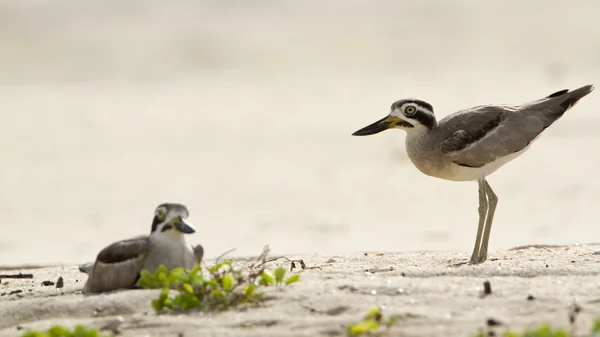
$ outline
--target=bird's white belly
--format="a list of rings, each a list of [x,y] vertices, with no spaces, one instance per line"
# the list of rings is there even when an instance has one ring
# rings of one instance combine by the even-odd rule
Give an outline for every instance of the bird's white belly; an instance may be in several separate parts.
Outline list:
[[[441,153],[435,153],[431,157],[423,155],[423,134],[419,134],[412,137],[406,137],[406,147],[408,156],[416,167],[423,173],[430,176],[446,180],[455,181],[470,181],[482,179],[490,175],[505,164],[516,158],[529,149],[532,144],[539,138],[541,134],[534,138],[526,147],[521,150],[499,158],[481,167],[474,167],[462,166],[455,163],[449,158],[443,155],[438,157]]]
[[[482,179],[490,175],[507,163],[516,158],[529,149],[531,143],[522,150],[499,158],[492,162],[480,167],[471,167],[463,166],[453,163],[449,164],[445,170],[437,171],[436,177],[447,180],[458,181],[470,181]]]

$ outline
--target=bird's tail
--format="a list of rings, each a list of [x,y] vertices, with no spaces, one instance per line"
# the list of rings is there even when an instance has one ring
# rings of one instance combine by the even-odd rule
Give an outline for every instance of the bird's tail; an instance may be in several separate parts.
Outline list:
[[[561,113],[565,112],[575,105],[579,100],[587,95],[594,90],[594,85],[587,85],[571,91],[567,89],[556,92],[544,98],[544,100],[550,100],[554,101],[554,105],[558,105],[564,109]]]

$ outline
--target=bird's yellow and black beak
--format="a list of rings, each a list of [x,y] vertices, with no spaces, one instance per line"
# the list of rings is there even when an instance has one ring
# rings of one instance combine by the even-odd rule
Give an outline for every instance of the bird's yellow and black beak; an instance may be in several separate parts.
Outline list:
[[[389,115],[384,118],[357,131],[351,135],[358,136],[363,136],[376,134],[391,128],[394,128],[397,124],[406,123],[407,122],[396,116]]]
[[[195,228],[185,219],[180,216],[175,218],[172,221],[172,223],[177,230],[185,234],[191,234],[196,232]]]

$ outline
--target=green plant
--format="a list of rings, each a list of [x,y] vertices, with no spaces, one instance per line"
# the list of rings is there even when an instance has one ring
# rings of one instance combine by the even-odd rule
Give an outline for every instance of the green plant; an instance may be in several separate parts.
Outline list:
[[[499,336],[506,337],[573,337],[573,334],[561,329],[557,329],[553,330],[549,325],[544,323],[538,327],[533,329],[526,329],[521,333],[517,333],[510,331],[506,332]],[[596,334],[600,333],[600,318],[596,318],[594,321],[589,335],[585,336],[596,336]],[[479,331],[474,337],[486,337],[489,335],[483,331]]]
[[[596,318],[593,323],[591,331],[594,334],[600,333],[600,318]]]
[[[387,318],[382,315],[381,309],[377,308],[373,308],[366,314],[362,321],[353,324],[347,325],[347,334],[350,336],[359,336],[365,334],[372,334],[376,333],[381,332],[382,329],[387,329],[397,322],[397,316],[393,315]]]
[[[21,335],[21,337],[101,337],[107,335],[102,335],[95,329],[89,329],[81,325],[77,325],[72,331],[64,327],[56,325],[52,327],[46,331],[42,332],[38,331],[28,331]]]
[[[541,324],[538,328],[532,329],[527,329],[521,333],[517,333],[510,331],[505,332],[502,336],[505,337],[569,337],[572,335],[565,331],[560,329],[556,330],[552,330],[547,324]],[[483,332],[479,332],[475,337],[485,337],[488,335]]]
[[[140,287],[148,289],[161,289],[159,297],[152,301],[152,306],[157,312],[165,309],[186,310],[192,309],[223,310],[242,304],[258,304],[263,298],[263,293],[256,290],[261,287],[275,286],[280,287],[291,284],[299,280],[299,275],[295,274],[286,278],[286,269],[282,267],[275,269],[271,275],[263,268],[245,273],[242,269],[235,268],[232,260],[225,260],[205,269],[207,273],[202,273],[201,265],[196,265],[192,270],[177,268],[170,271],[163,265],[156,269],[154,273],[143,270],[137,283]],[[171,290],[175,290],[177,294],[173,296]]]

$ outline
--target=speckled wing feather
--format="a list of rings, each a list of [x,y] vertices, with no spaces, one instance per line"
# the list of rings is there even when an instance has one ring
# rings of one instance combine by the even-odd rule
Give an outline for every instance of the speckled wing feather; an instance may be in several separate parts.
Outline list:
[[[97,293],[110,291],[118,289],[124,289],[133,287],[146,260],[148,245],[147,236],[140,236],[116,242],[104,248],[98,255],[83,289],[83,293]]]
[[[458,112],[443,119],[439,123],[439,128],[448,134],[441,135],[441,150],[453,161],[459,165],[473,167],[481,167],[498,159],[524,149],[549,126],[559,118],[580,99],[589,93],[593,89],[590,85],[569,92],[564,90],[552,94],[542,99],[519,106],[486,105]]]

